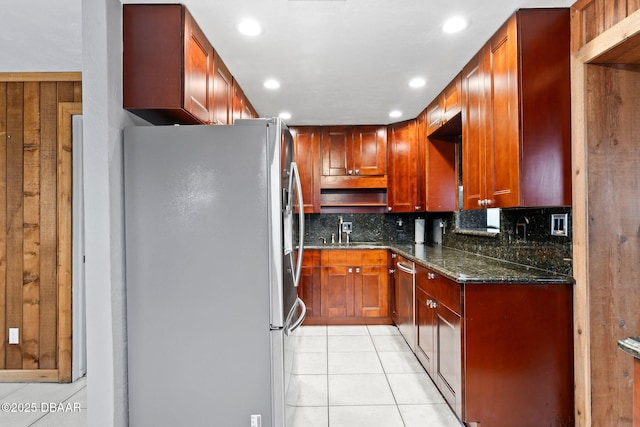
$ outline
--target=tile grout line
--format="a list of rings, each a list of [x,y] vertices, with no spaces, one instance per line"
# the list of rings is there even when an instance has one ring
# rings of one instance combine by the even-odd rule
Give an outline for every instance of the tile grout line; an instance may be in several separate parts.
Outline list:
[[[326,361],[326,380],[327,392],[326,396],[327,410],[327,427],[330,427],[330,411],[329,388],[329,330],[328,326],[325,327],[326,347],[326,356],[327,354]]]
[[[389,380],[387,370],[381,360],[379,352],[369,328],[367,327],[370,337],[373,343],[377,358],[381,365],[386,380],[395,403],[396,410],[397,410],[401,420],[404,427],[406,427],[406,424],[401,412],[394,392]]]

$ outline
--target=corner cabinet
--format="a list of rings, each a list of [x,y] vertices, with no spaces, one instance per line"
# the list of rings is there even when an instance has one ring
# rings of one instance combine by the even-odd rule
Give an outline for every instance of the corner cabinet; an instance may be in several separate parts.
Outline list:
[[[569,26],[569,9],[522,9],[517,12],[502,26],[462,72],[463,186],[464,208],[562,206],[571,206],[570,101]]]
[[[391,324],[389,305],[389,279],[387,250],[322,249],[319,258],[305,259],[307,269],[303,271],[302,299],[307,305],[311,304],[313,315],[309,316],[304,324],[311,325],[354,324]],[[312,268],[311,263],[315,263]]]

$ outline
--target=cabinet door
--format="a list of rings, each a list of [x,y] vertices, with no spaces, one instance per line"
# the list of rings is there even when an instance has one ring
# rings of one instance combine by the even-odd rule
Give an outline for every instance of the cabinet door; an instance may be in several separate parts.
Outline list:
[[[427,203],[429,183],[428,180],[428,175],[427,154],[429,142],[427,138],[428,130],[427,124],[428,112],[426,111],[420,114],[416,120],[416,139],[417,153],[416,176],[416,197],[414,211],[426,211],[428,208]]]
[[[485,87],[486,61],[488,56],[484,48],[464,67],[462,74],[462,128],[463,132],[462,153],[463,204],[465,210],[481,208],[480,203],[484,198],[485,190],[485,124]]]
[[[233,91],[232,114],[232,123],[239,119],[246,118],[243,117],[244,111],[244,106],[245,98],[243,93],[240,87],[239,87],[234,78],[233,83]]]
[[[298,295],[303,301],[307,308],[307,317],[317,317],[321,315],[321,284],[320,261],[320,251],[314,250],[306,250],[303,256],[303,260],[300,283],[298,287]]]
[[[416,313],[417,339],[417,354],[418,358],[423,365],[428,374],[433,377],[436,365],[435,360],[435,352],[436,320],[435,311],[432,306],[434,298],[423,290],[416,287]]]
[[[390,128],[391,134],[389,148],[389,183],[387,192],[388,202],[388,211],[393,212],[414,212],[416,208],[417,155],[416,132],[416,123],[413,119],[412,121],[394,125]]]
[[[198,26],[189,13],[185,11],[184,56],[184,100],[185,108],[198,119],[204,123],[211,123],[212,119],[213,89],[209,77],[212,73],[214,58],[214,50]]]
[[[294,148],[295,158],[300,175],[305,212],[312,213],[320,213],[320,206],[319,173],[320,147],[320,133],[321,131],[319,127],[298,127],[290,129],[294,139]]]
[[[386,266],[370,267],[365,266],[354,268],[354,294],[355,316],[366,317],[387,317],[389,310],[388,279],[388,274]]]
[[[377,126],[356,126],[354,130],[353,155],[353,167],[354,175],[385,175],[387,172],[387,145],[386,128]]]
[[[231,124],[233,99],[232,88],[232,76],[224,63],[216,51],[214,58],[214,62],[213,85],[214,89],[213,102],[213,118],[212,122],[215,124]]]
[[[354,298],[353,267],[321,267],[321,312],[323,317],[350,317],[354,316]]]
[[[457,114],[461,112],[461,77],[459,74],[444,90],[441,95],[442,103],[442,118],[444,124],[451,119]]]
[[[491,39],[489,52],[490,60],[490,69],[488,81],[489,103],[486,132],[487,150],[486,156],[487,166],[486,171],[487,189],[485,197],[490,201],[489,207],[509,207],[518,206],[519,202],[519,167],[520,163],[518,83],[516,19],[514,15]]]
[[[441,94],[426,108],[427,128],[427,135],[429,135],[438,129],[441,125],[443,118],[443,112],[441,104]]]
[[[462,346],[461,335],[461,317],[450,310],[443,305],[436,302],[435,312],[436,316],[435,322],[437,340],[436,341],[436,384],[443,395],[459,417],[462,417],[462,357],[461,350]]]
[[[353,175],[353,161],[352,157],[353,145],[353,128],[349,126],[331,126],[323,129],[322,144],[322,174],[326,176],[336,176]]]

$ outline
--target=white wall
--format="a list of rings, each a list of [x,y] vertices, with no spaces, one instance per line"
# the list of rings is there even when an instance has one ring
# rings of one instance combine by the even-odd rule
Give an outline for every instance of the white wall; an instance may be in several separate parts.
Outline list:
[[[1,2],[0,23],[0,50],[2,57],[0,64],[0,72],[40,72],[63,71],[80,71],[82,66],[82,31],[81,10],[82,0],[9,0]]]
[[[124,277],[124,245],[122,166],[122,128],[132,122],[129,116],[122,108],[122,92],[121,5],[119,0],[84,0],[82,4],[83,36],[83,96],[85,169],[87,318],[88,391],[89,427],[127,426],[126,315]]]
[[[3,4],[0,16],[0,51],[3,59],[0,63],[0,72],[36,72],[83,71],[83,108],[84,112],[86,239],[88,406],[89,426],[127,426],[126,347],[126,327],[124,271],[122,170],[122,128],[131,123],[129,114],[121,109],[121,5],[119,0],[21,0]]]

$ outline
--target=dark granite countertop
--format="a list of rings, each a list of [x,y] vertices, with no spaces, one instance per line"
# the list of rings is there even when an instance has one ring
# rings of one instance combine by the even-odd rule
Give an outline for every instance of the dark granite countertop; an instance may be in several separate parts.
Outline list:
[[[395,251],[396,253],[459,283],[514,283],[545,284],[571,284],[575,282],[572,277],[523,265],[500,260],[468,252],[436,245],[422,244],[364,242],[356,242],[348,244],[305,245],[305,249],[318,249],[322,250],[339,249],[389,249]]]
[[[629,337],[618,341],[618,347],[625,352],[637,359],[640,359],[640,337]]]

